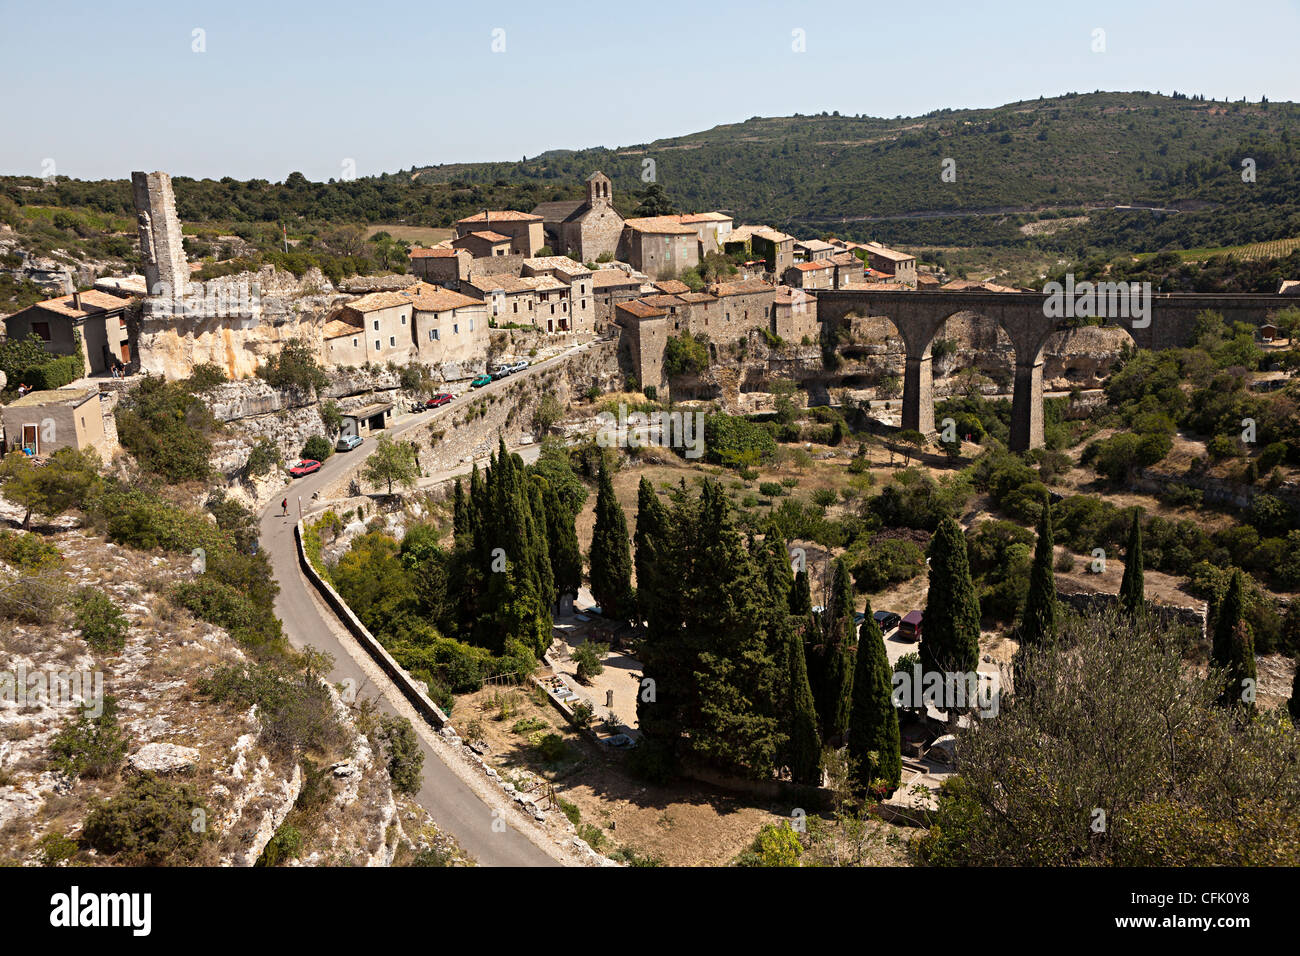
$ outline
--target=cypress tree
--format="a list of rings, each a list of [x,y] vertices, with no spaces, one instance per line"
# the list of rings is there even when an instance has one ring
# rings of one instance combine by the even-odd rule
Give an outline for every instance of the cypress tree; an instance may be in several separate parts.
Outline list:
[[[659,613],[669,611],[663,604],[666,598],[664,576],[667,557],[665,553],[670,535],[668,512],[660,500],[648,478],[643,476],[639,481],[636,530],[634,534],[637,606],[640,620],[649,622]]]
[[[897,711],[892,699],[892,673],[882,635],[868,603],[865,619],[859,633],[848,738],[849,755],[857,761],[857,783],[864,791],[876,780],[883,780],[890,793],[896,790],[901,780],[901,760],[900,735]]]
[[[576,596],[582,583],[582,557],[575,524],[575,518],[550,482],[544,482],[543,503],[546,519],[546,528],[554,585],[554,602],[557,608],[564,595]]]
[[[980,610],[978,599],[971,578],[965,538],[958,523],[950,517],[945,517],[939,524],[929,546],[929,588],[923,622],[923,635],[920,652],[923,673],[975,673],[979,659]]]
[[[1059,609],[1053,568],[1054,547],[1049,498],[1044,493],[1033,562],[1030,572],[1028,593],[1019,635],[1021,645],[1040,645],[1053,640],[1058,627]]]
[[[686,702],[684,728],[693,754],[715,765],[760,779],[769,779],[785,738],[771,710],[779,682],[764,610],[767,588],[731,519],[727,497],[716,481],[704,482],[695,524],[690,529],[692,560],[686,580],[684,607],[686,639],[697,651],[696,679],[691,701]]]
[[[812,602],[808,574],[806,570],[801,568],[795,575],[789,599],[790,612],[797,618],[804,619],[811,613]]]
[[[758,556],[767,585],[766,606],[773,657],[778,670],[775,715],[787,732],[781,760],[789,767],[793,781],[800,784],[815,785],[820,782],[820,764],[821,742],[818,734],[816,710],[809,681],[802,632],[803,619],[794,617],[789,609],[794,587],[787,546],[775,522],[769,520]]]
[[[617,619],[628,618],[633,614],[631,577],[632,563],[625,515],[615,495],[609,473],[602,462],[598,477],[598,493],[590,558],[591,591],[605,616]]]
[[[1122,612],[1131,615],[1139,615],[1145,611],[1144,578],[1140,511],[1135,510],[1130,528],[1125,559],[1125,567],[1119,593],[1119,602]]]
[[[472,533],[469,522],[469,516],[461,481],[458,477],[454,484],[453,535],[457,541]]]
[[[1233,655],[1232,648],[1234,631],[1242,621],[1244,611],[1243,576],[1239,569],[1234,569],[1228,588],[1218,608],[1212,642],[1211,657],[1213,663],[1220,667],[1229,668]]]
[[[1248,710],[1253,710],[1253,692],[1247,700],[1247,688],[1253,689],[1256,684],[1257,672],[1253,640],[1249,625],[1243,621],[1238,621],[1231,634],[1228,651],[1229,655],[1225,670],[1225,685],[1218,701],[1225,706],[1243,706]]]
[[[848,730],[852,700],[852,691],[854,675],[853,642],[855,636],[854,613],[854,594],[848,560],[842,555],[835,562],[830,606],[825,611],[826,636],[824,643],[824,684],[819,710],[823,739],[829,742],[841,741]]]

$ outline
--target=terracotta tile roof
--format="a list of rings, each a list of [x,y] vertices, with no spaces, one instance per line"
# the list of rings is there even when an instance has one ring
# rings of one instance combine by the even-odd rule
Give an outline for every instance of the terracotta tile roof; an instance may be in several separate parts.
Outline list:
[[[599,269],[593,273],[593,288],[598,289],[623,286],[640,286],[641,280],[633,277],[620,269]]]
[[[617,304],[616,309],[625,311],[639,319],[662,317],[668,314],[664,309],[653,307],[640,300],[629,300],[631,301]]]
[[[579,213],[586,211],[587,205],[585,200],[569,200],[567,201],[556,201],[541,203],[534,207],[532,214],[540,218],[545,222],[566,222],[578,217]]]
[[[429,312],[441,312],[468,306],[482,305],[479,300],[427,283],[421,284],[403,292],[409,299],[416,311]]]
[[[564,283],[549,275],[529,277],[520,277],[517,281],[526,285],[530,288],[536,291],[546,291],[567,290],[571,287],[568,283]]]
[[[777,243],[790,242],[794,242],[794,237],[765,226],[755,227],[752,231],[752,236],[756,236]]]
[[[340,319],[332,319],[325,324],[322,331],[325,340],[359,334],[364,330],[359,326]]]
[[[704,222],[721,222],[732,221],[733,217],[716,212],[707,212],[703,213],[691,214],[672,217],[684,224],[694,224]]]
[[[872,254],[877,255],[890,260],[898,262],[914,260],[915,256],[890,249],[878,243],[873,242],[859,248],[864,248]]]
[[[686,303],[700,303],[716,301],[716,297],[704,292],[688,292],[680,294],[679,298]]]
[[[846,283],[841,286],[841,290],[850,291],[871,291],[894,292],[907,291],[906,287],[900,284],[893,282],[880,282],[866,282]]]
[[[437,247],[425,248],[417,247],[412,249],[409,254],[409,258],[451,258],[456,256],[459,250],[448,247]]]
[[[496,275],[481,275],[468,280],[467,285],[486,294],[499,290],[509,294],[514,294],[535,291],[535,286],[519,277],[502,274]]]
[[[130,304],[131,299],[96,290],[89,290],[80,294],[81,309],[74,307],[74,295],[69,295],[55,298],[36,303],[37,308],[72,318],[82,318],[86,316],[121,309]]]
[[[675,234],[679,235],[696,234],[696,230],[679,222],[672,216],[660,216],[626,219],[624,224],[635,231],[656,234]]]
[[[665,294],[672,295],[677,295],[691,291],[689,286],[680,280],[672,279],[655,282],[655,287]]]
[[[511,237],[491,231],[474,231],[454,241],[463,241],[468,238],[472,237],[495,244],[511,241]]]
[[[684,300],[676,295],[666,294],[643,296],[639,301],[643,302],[655,308],[666,309],[676,308],[684,304]]]
[[[835,265],[840,266],[863,266],[864,264],[861,259],[851,252],[842,252],[829,257],[829,261]]]
[[[503,221],[542,221],[542,217],[530,213],[526,213],[514,210],[484,211],[461,219],[457,223],[469,223]]]
[[[828,259],[824,259],[810,262],[799,263],[791,267],[801,272],[808,272],[833,268],[834,264]]]
[[[808,240],[797,240],[797,244],[801,246],[806,250],[814,252],[825,251],[837,248],[830,243],[817,239],[810,239]]]
[[[375,292],[363,296],[358,300],[346,304],[346,308],[363,313],[410,304],[408,299],[403,292]]]
[[[590,275],[594,273],[584,265],[566,256],[547,256],[525,259],[523,264],[536,270],[552,270],[564,272],[571,275]]]
[[[745,294],[753,294],[774,291],[774,286],[761,279],[754,278],[737,282],[721,283],[714,287],[713,293],[720,297]]]

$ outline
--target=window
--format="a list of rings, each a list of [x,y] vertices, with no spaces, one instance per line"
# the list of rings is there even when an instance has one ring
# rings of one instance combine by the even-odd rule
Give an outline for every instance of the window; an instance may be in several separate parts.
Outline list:
[[[379,352],[382,348],[381,341],[379,340],[375,340],[375,350]]]
[[[429,341],[439,341],[439,330],[435,328],[429,330]]]
[[[474,331],[474,320],[471,318],[469,322],[469,331],[472,332]]]
[[[358,346],[358,340],[355,336],[352,340],[352,346],[355,350]]]
[[[404,327],[407,323],[407,320],[405,315],[404,314],[401,318],[401,323]]]
[[[391,336],[390,337],[390,347],[394,347],[395,345],[395,337]]]
[[[379,331],[380,327],[380,323],[378,319],[373,321],[373,327],[374,331]]]
[[[48,322],[31,322],[31,331],[47,342],[51,341],[50,327]]]
[[[459,328],[458,323],[453,323],[453,334],[459,335]]]
[[[513,304],[513,311],[516,315],[518,311],[518,303],[516,302],[514,303]]]

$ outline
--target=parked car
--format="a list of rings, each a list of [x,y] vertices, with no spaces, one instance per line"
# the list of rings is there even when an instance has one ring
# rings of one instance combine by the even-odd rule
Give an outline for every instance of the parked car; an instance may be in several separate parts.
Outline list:
[[[493,381],[506,377],[512,373],[513,367],[509,365],[503,365],[491,370],[488,374]]]
[[[319,470],[323,464],[319,461],[308,459],[301,459],[289,469],[289,474],[295,478],[311,474]]]
[[[336,451],[343,452],[351,451],[363,443],[363,438],[356,435],[346,435],[340,437],[336,445]]]
[[[488,375],[480,375],[473,380],[471,384],[471,388],[479,388],[491,384],[494,379]]]
[[[899,627],[901,620],[900,616],[892,612],[882,610],[874,612],[873,617],[881,631],[882,635],[886,635],[895,628]]]
[[[898,627],[898,637],[902,640],[918,642],[922,639],[922,623],[923,615],[920,610],[913,610],[903,617]]]
[[[440,407],[451,402],[454,397],[451,393],[437,393],[426,401],[426,407],[431,409]]]
[[[526,360],[521,360],[507,366],[507,368],[511,374],[521,372],[527,370],[529,367],[529,362]]]

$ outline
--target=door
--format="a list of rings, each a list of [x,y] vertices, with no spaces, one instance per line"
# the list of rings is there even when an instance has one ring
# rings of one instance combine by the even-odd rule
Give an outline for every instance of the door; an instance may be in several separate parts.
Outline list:
[[[121,361],[125,364],[129,364],[131,360],[130,355],[130,347],[129,342],[124,341],[120,343],[120,355]]]
[[[22,439],[21,446],[28,454],[35,455],[40,455],[39,442],[39,430],[37,424],[24,424],[22,427]]]

